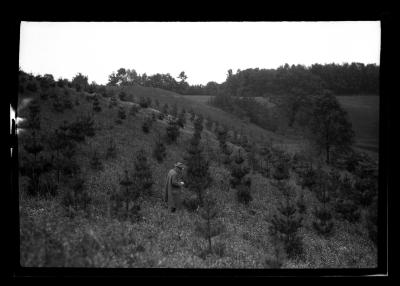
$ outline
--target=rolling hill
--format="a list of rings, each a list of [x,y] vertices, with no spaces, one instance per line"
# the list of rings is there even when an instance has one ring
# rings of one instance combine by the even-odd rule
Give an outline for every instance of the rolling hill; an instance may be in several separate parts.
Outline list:
[[[20,196],[21,266],[84,267],[123,267],[192,268],[272,268],[270,261],[276,259],[277,248],[268,231],[277,204],[281,199],[281,195],[272,180],[256,172],[251,173],[251,191],[253,199],[247,207],[238,203],[234,191],[229,188],[229,170],[217,161],[219,150],[215,134],[206,130],[201,134],[206,154],[211,163],[210,170],[213,180],[210,190],[215,194],[219,207],[219,217],[225,227],[225,232],[213,239],[213,243],[219,247],[220,253],[202,257],[200,253],[207,243],[194,231],[196,222],[200,220],[198,213],[184,209],[176,213],[169,213],[162,199],[165,177],[175,162],[184,160],[188,143],[193,133],[193,125],[187,117],[187,125],[183,128],[176,144],[167,145],[167,156],[161,164],[151,156],[155,141],[165,133],[166,120],[157,119],[147,134],[142,131],[142,123],[156,108],[153,103],[158,100],[160,107],[165,104],[171,106],[176,103],[179,108],[188,111],[191,107],[198,113],[235,128],[242,128],[252,140],[271,140],[274,146],[287,149],[290,144],[298,144],[296,140],[264,130],[252,124],[245,123],[230,114],[190,98],[160,89],[136,86],[121,88],[108,88],[110,92],[116,93],[124,90],[128,95],[127,101],[116,100],[119,107],[125,108],[127,116],[120,125],[115,123],[118,117],[118,107],[109,108],[110,97],[99,97],[101,112],[93,112],[93,95],[70,88],[52,87],[48,100],[41,98],[42,91],[32,92],[26,91],[18,96],[20,100],[31,98],[39,99],[41,110],[41,128],[45,135],[62,125],[64,121],[71,122],[83,114],[92,114],[95,124],[95,135],[78,144],[76,159],[79,163],[91,201],[89,213],[78,213],[72,218],[66,216],[61,204],[65,185],[58,185],[56,197],[34,198],[27,195],[26,190],[28,182],[26,176],[20,176],[19,185]],[[323,238],[314,231],[312,225],[312,209],[319,204],[312,192],[299,186],[296,175],[291,171],[290,183],[297,194],[303,193],[307,208],[301,233],[305,255],[300,259],[289,259],[283,255],[279,260],[282,268],[322,268],[377,267],[377,248],[368,237],[364,219],[354,224],[344,221],[335,221],[335,232],[332,237]],[[151,194],[140,199],[140,221],[118,220],[110,214],[110,198],[117,189],[125,168],[132,171],[135,160],[134,154],[141,148],[147,154],[154,181]],[[152,108],[141,108],[136,116],[129,115],[129,109],[140,96],[152,98]],[[56,97],[69,97],[74,106],[61,112],[53,109]],[[104,168],[98,172],[89,166],[94,149],[99,153]],[[113,159],[107,159],[105,155],[108,143],[112,139],[116,144],[117,156]],[[23,129],[19,136],[20,157],[26,140]],[[27,118],[28,107],[18,111],[20,117]],[[189,191],[185,190],[186,196],[192,196]]]

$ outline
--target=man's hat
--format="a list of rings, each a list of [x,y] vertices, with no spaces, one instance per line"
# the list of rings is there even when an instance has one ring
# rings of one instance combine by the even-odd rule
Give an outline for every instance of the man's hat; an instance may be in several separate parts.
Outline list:
[[[183,163],[179,162],[177,162],[177,164],[176,162],[174,166],[180,169],[183,169],[184,165]]]

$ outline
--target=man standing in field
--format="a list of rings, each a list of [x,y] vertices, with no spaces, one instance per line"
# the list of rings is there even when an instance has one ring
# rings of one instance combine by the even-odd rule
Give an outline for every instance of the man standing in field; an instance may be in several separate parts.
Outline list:
[[[179,209],[181,204],[181,189],[185,183],[180,179],[181,177],[184,165],[182,163],[178,162],[174,165],[174,168],[169,171],[167,175],[165,186],[165,189],[164,200],[168,205],[168,209],[172,211],[174,213],[177,208]]]

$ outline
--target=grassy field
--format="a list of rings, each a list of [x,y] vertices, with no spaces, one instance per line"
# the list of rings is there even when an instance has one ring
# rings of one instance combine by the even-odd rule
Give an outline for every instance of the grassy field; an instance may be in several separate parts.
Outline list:
[[[351,121],[356,137],[355,144],[355,148],[365,152],[375,157],[377,156],[379,149],[379,96],[363,95],[351,95],[347,96],[337,96],[337,98],[344,109],[348,112],[350,121]],[[184,97],[202,104],[206,104],[212,96],[193,95]],[[264,98],[255,98],[261,102],[269,102]]]
[[[79,144],[77,158],[83,173],[92,201],[89,215],[79,213],[73,218],[66,217],[60,203],[60,195],[53,198],[31,198],[26,195],[26,177],[20,177],[21,266],[84,267],[228,268],[271,268],[266,261],[274,258],[276,246],[268,233],[271,218],[282,196],[270,180],[257,173],[251,173],[252,184],[251,189],[253,199],[247,207],[237,202],[235,192],[229,188],[229,171],[216,162],[218,141],[213,133],[203,132],[202,136],[207,137],[211,148],[211,153],[207,153],[211,161],[210,171],[213,181],[210,189],[215,194],[220,211],[219,218],[225,226],[225,232],[213,239],[213,243],[222,245],[224,252],[201,258],[200,251],[206,247],[206,241],[195,234],[195,224],[200,218],[197,212],[193,213],[183,209],[176,213],[168,212],[162,199],[165,175],[175,162],[183,160],[194,127],[189,120],[176,144],[167,145],[167,156],[164,162],[158,163],[151,155],[153,145],[158,135],[165,133],[166,120],[157,120],[148,134],[142,133],[142,124],[151,109],[141,109],[136,117],[128,115],[121,125],[116,123],[118,108],[108,109],[109,98],[100,98],[101,112],[93,114],[96,124],[96,135]],[[283,256],[282,268],[325,268],[376,267],[377,257],[376,247],[368,238],[364,220],[354,224],[336,221],[334,235],[328,238],[320,237],[312,227],[312,210],[318,203],[313,193],[306,189],[302,190],[297,184],[295,174],[291,174],[290,182],[294,187],[296,194],[303,193],[307,208],[301,233],[305,254],[302,259],[289,259]],[[122,175],[125,167],[132,170],[134,161],[134,153],[142,147],[147,154],[154,180],[151,196],[141,199],[141,218],[138,222],[118,220],[109,215],[110,195],[119,187],[118,180]],[[262,136],[274,139],[277,145],[289,142],[286,138],[269,132],[250,124],[246,125],[232,115],[208,106],[204,102],[196,101],[159,89],[136,87],[127,90],[132,97],[147,96],[164,104],[176,103],[187,110],[192,107],[198,112],[235,127],[244,126],[254,140]],[[60,114],[52,110],[51,99],[41,102],[42,129],[47,132],[56,128],[65,120],[71,121],[81,114],[92,113],[92,103],[85,98],[89,94],[70,91],[73,101],[79,100],[79,105]],[[93,171],[89,166],[90,155],[93,150],[99,151],[104,168],[100,171]],[[117,158],[107,160],[104,155],[110,138],[115,140],[117,147]],[[127,112],[132,103],[118,101],[118,105],[125,107]],[[27,109],[23,109],[18,115],[25,118]],[[28,98],[38,97],[38,93],[24,95]],[[63,90],[57,88],[56,92],[61,95]]]

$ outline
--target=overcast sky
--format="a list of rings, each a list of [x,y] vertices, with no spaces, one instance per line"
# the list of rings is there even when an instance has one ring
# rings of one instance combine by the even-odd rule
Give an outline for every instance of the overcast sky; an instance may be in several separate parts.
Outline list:
[[[89,82],[94,81],[100,84],[106,84],[111,73],[122,67],[135,70],[141,74],[169,73],[176,78],[182,70],[186,73],[190,84],[205,84],[210,81],[224,82],[228,68],[233,70],[251,68],[275,68],[286,63],[310,65],[314,63],[331,63],[358,62],[379,64],[380,54],[380,22],[194,22],[148,22],[112,23],[92,22],[83,23],[65,22],[22,22],[20,38],[20,67],[28,73],[41,74],[50,73],[57,79],[61,77],[70,79],[79,72],[89,77]]]

